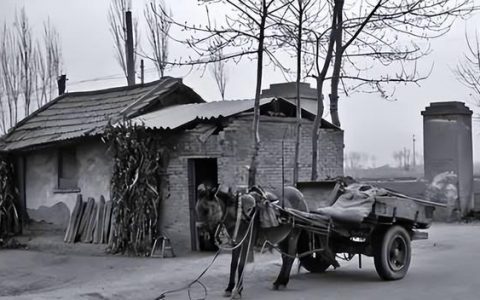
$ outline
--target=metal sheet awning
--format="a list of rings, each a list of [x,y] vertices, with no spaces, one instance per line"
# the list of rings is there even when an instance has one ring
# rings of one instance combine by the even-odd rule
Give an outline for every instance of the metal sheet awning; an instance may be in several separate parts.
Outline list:
[[[131,120],[133,124],[142,125],[148,128],[163,129],[175,129],[187,124],[196,120],[204,120],[217,119],[223,117],[227,117],[251,110],[254,108],[254,100],[247,100],[220,101],[194,104],[179,105],[167,107],[157,111],[149,113],[136,117]],[[274,98],[266,98],[260,100],[260,106],[270,103]]]

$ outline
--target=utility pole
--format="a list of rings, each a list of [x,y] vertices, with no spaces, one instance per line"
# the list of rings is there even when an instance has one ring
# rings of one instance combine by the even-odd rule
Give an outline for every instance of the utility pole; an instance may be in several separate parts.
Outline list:
[[[415,150],[415,142],[416,144],[415,134],[413,134],[413,154],[412,152],[413,157],[413,161],[412,166],[414,170],[416,166]]]
[[[134,51],[133,31],[132,20],[132,16],[131,11],[125,11],[126,31],[126,39],[125,43],[126,43],[125,47],[127,74],[127,80],[128,86],[135,85],[135,74]]]

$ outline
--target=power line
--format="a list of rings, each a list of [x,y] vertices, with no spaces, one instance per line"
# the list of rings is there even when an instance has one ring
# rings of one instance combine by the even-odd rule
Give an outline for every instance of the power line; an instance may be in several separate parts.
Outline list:
[[[120,73],[116,73],[118,74],[107,75],[89,79],[81,80],[77,81],[69,82],[68,86],[72,86],[84,83],[93,82],[104,81],[118,79],[125,78],[125,75]],[[153,67],[154,68],[147,68],[143,71],[146,73],[151,73],[157,70]]]

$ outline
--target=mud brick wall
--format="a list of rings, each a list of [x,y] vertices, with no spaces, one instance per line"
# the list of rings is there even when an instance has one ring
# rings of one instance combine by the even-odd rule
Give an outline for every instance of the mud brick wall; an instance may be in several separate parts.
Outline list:
[[[170,197],[163,204],[162,210],[163,230],[169,234],[176,248],[191,249],[190,234],[190,213],[189,194],[189,188],[197,188],[193,186],[189,187],[188,172],[188,160],[198,158],[216,158],[218,170],[218,183],[234,187],[247,186],[248,178],[248,168],[251,158],[253,137],[251,132],[252,116],[235,117],[220,133],[211,136],[203,143],[199,138],[203,132],[196,129],[186,131],[168,142],[171,149],[170,160],[166,176],[169,183],[169,191]],[[286,185],[292,185],[294,156],[295,134],[295,119],[262,116],[260,127],[261,145],[258,160],[257,183],[269,189],[281,188],[282,182],[282,140],[284,136],[284,173]],[[320,129],[318,163],[319,179],[323,179],[343,175],[343,131],[332,129]],[[301,140],[299,164],[300,168],[299,173],[300,181],[310,181],[311,165],[311,138],[312,122],[303,121],[301,128]]]
[[[108,201],[110,194],[110,181],[113,168],[113,162],[111,157],[107,153],[107,147],[99,140],[79,143],[74,146],[77,160],[78,189],[74,190],[58,190],[58,148],[54,147],[50,148],[46,148],[25,154],[25,185],[26,207],[30,218],[37,221],[44,221],[65,227],[71,212],[75,204],[77,193],[81,193],[85,199],[92,197],[98,200],[102,194]]]

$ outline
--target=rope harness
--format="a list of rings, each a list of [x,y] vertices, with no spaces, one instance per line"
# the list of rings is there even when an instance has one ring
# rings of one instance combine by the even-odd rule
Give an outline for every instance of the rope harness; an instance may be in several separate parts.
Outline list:
[[[190,289],[196,284],[200,285],[204,291],[204,296],[196,299],[197,300],[206,300],[208,295],[206,287],[200,280],[212,266],[222,251],[233,251],[244,245],[248,236],[247,251],[247,256],[250,251],[253,241],[253,227],[257,213],[257,202],[248,215],[243,211],[243,203],[237,192],[236,198],[237,204],[236,202],[235,224],[233,233],[233,237],[229,237],[225,223],[227,215],[227,208],[225,207],[224,215],[220,223],[217,227],[215,233],[215,237],[219,236],[221,229],[225,232],[229,239],[229,244],[232,246],[226,246],[218,243],[217,238],[214,239],[218,249],[212,260],[202,272],[192,281],[181,288],[165,291],[155,300],[165,299],[168,294],[187,290],[189,299],[192,299]],[[283,251],[278,247],[267,240],[263,245],[261,249],[262,254],[266,245],[269,245],[283,255],[294,259],[326,251],[326,248],[319,248],[311,247],[315,248],[309,251],[292,255]],[[244,235],[239,242],[236,242],[242,221],[248,222],[248,225]],[[244,267],[234,288],[238,292],[243,288],[241,284],[243,280],[246,268]],[[254,192],[258,193],[263,200],[268,199],[265,193],[260,187],[255,187],[250,190],[249,193]],[[329,221],[326,235],[327,239],[327,247],[328,249],[330,228],[331,225]],[[217,202],[221,203],[218,195],[219,189],[214,195],[214,197]],[[292,225],[292,229],[295,225],[294,218],[293,218]],[[231,300],[236,296],[232,293]],[[234,271],[236,274],[237,270]]]
[[[219,248],[211,261],[207,266],[194,280],[182,287],[162,292],[155,300],[167,299],[165,298],[169,294],[187,290],[188,298],[192,300],[190,289],[196,284],[200,285],[203,289],[204,293],[203,297],[198,298],[194,300],[206,300],[208,295],[206,287],[200,280],[212,266],[222,251],[232,251],[242,246],[246,240],[247,237],[249,237],[247,248],[247,255],[250,250],[253,237],[253,226],[255,219],[256,213],[255,209],[251,210],[253,215],[249,216],[244,213],[242,207],[242,202],[237,193],[237,205],[236,220],[233,239],[231,239],[232,247],[227,247],[216,243],[218,248]],[[245,217],[245,221],[248,221],[248,226],[244,236],[242,238],[238,243],[235,242],[239,231],[240,225],[242,221],[242,217]],[[221,229],[221,228],[225,228],[226,210],[223,219],[217,227],[215,234],[216,237]],[[245,271],[245,268],[244,268],[234,288],[238,291],[242,287],[238,285],[243,279]],[[217,195],[218,189],[214,196],[216,201],[221,202]],[[230,298],[231,299],[235,298],[233,293]]]
[[[233,238],[232,241],[234,245],[236,242],[236,240],[240,226],[242,215],[242,202],[240,198],[237,193],[237,209],[235,226]]]

